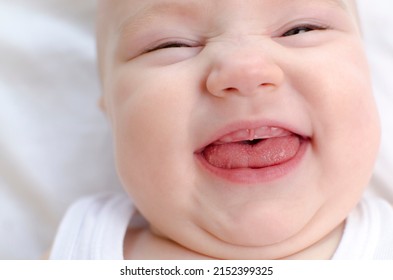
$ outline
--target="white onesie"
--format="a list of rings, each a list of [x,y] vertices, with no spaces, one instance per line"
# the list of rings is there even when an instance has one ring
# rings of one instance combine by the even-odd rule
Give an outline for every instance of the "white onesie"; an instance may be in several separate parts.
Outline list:
[[[123,259],[123,244],[126,231],[128,226],[142,226],[145,222],[136,210],[131,201],[125,194],[116,194],[111,193],[92,196],[80,200],[69,208],[60,226],[51,252],[50,259],[96,259],[119,260]],[[332,259],[337,260],[371,260],[376,259],[393,260],[393,207],[385,201],[376,197],[365,196],[347,219],[343,236],[338,248]]]

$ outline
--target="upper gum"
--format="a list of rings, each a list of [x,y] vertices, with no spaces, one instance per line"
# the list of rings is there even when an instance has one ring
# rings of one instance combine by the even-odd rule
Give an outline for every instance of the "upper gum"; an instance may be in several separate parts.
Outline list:
[[[256,127],[258,128],[248,129],[241,129],[230,133],[225,135],[218,140],[218,142],[233,142],[250,140],[254,140],[254,139],[267,137],[268,138],[274,136],[274,132],[278,135],[280,135],[276,133],[290,134],[290,132],[284,129],[272,126],[273,127],[267,126]]]

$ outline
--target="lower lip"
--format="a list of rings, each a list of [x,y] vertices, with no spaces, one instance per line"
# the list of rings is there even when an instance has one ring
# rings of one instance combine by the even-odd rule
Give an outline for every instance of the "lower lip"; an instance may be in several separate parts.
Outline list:
[[[299,149],[295,156],[289,160],[281,164],[276,165],[263,168],[252,169],[250,168],[228,169],[224,169],[216,167],[210,164],[200,152],[196,154],[198,160],[201,164],[203,168],[207,170],[214,175],[220,178],[233,183],[248,184],[267,183],[284,177],[290,173],[299,166],[305,154],[308,149],[310,141],[302,138]]]

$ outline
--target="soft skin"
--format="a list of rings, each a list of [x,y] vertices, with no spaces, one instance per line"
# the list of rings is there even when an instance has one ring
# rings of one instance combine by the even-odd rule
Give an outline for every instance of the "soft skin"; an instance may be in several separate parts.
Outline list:
[[[347,216],[359,201],[371,175],[378,148],[380,135],[378,117],[372,93],[367,63],[352,1],[304,0],[204,0],[192,1],[142,0],[106,1],[99,2],[98,23],[98,49],[103,91],[102,105],[112,123],[118,172],[124,187],[152,227],[127,234],[124,255],[129,258],[153,258],[280,259],[284,258],[327,259],[332,256],[339,242]],[[278,123],[309,139],[306,151],[298,164],[287,173],[265,182],[237,183],[216,176],[201,165],[196,152],[225,127],[241,123],[246,128],[256,123]]]

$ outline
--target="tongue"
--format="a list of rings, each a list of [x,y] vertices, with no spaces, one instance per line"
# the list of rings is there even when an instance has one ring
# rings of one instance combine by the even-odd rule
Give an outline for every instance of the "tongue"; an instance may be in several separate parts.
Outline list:
[[[256,144],[249,144],[245,142],[238,142],[223,144],[214,144],[210,145],[204,150],[203,155],[210,164],[219,168],[227,169],[244,168],[261,168],[280,164],[289,160],[295,156],[299,148],[300,143],[298,137],[294,135],[289,136],[270,138],[262,141]]]

